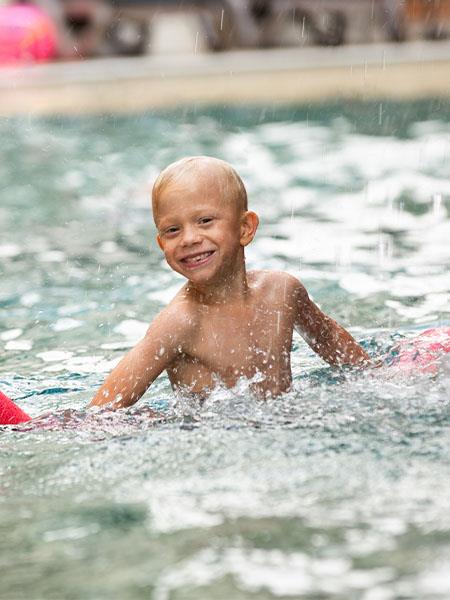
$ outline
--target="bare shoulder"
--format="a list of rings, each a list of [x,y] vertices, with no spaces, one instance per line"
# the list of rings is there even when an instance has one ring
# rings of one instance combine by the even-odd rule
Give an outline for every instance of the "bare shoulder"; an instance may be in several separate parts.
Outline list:
[[[182,288],[171,301],[155,318],[148,329],[147,334],[153,337],[156,333],[159,337],[164,337],[172,342],[179,345],[183,345],[184,340],[189,337],[192,331],[196,329],[199,319],[195,304],[189,298],[184,292],[184,288]]]
[[[278,297],[283,301],[308,301],[308,295],[305,287],[296,277],[284,271],[266,270],[252,271],[249,273],[251,282],[267,294],[272,298]]]

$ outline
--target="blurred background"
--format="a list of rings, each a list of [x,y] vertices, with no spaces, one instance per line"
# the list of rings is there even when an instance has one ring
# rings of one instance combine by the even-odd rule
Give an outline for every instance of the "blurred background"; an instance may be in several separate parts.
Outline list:
[[[338,46],[343,44],[382,41],[401,42],[414,39],[446,39],[450,31],[450,0],[38,0],[27,2],[10,2],[2,0],[0,15],[0,64],[25,61],[88,58],[96,56],[117,56],[168,53],[190,50],[194,47],[197,52],[215,52],[233,49],[315,45]]]

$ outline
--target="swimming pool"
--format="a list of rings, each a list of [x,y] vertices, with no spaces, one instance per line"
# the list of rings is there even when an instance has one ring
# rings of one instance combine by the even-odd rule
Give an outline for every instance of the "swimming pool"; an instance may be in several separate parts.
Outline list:
[[[174,403],[167,380],[161,377],[135,408],[110,415],[85,414],[84,407],[116,359],[144,332],[146,325],[181,283],[164,264],[155,243],[148,198],[149,185],[160,168],[182,155],[205,153],[226,159],[236,167],[246,183],[252,208],[261,215],[261,228],[247,255],[250,268],[283,268],[299,276],[320,306],[350,329],[371,353],[384,352],[395,340],[431,326],[450,324],[450,103],[431,101],[406,104],[381,103],[257,109],[200,109],[132,116],[76,119],[16,119],[0,121],[2,201],[0,205],[2,284],[0,291],[0,342],[2,349],[0,387],[32,415],[76,409],[68,425],[45,419],[41,428],[0,432],[0,596],[7,598],[165,599],[320,598],[373,600],[450,598],[450,434],[450,364],[444,364],[440,376],[385,378],[336,373],[318,360],[300,339],[295,339],[293,357],[295,391],[276,401],[258,402],[249,395],[244,383],[231,391],[218,390],[203,407]],[[144,410],[151,405],[164,410],[167,420],[153,424]]]

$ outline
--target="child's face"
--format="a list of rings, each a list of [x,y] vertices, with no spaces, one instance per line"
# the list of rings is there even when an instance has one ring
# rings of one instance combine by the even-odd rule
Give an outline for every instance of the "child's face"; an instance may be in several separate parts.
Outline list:
[[[168,186],[162,193],[154,209],[154,217],[158,232],[158,242],[170,267],[194,283],[203,284],[221,283],[239,266],[239,261],[243,261],[243,247],[253,238],[254,232],[248,237],[248,216],[255,213],[241,212],[232,199],[224,197],[223,188],[216,178],[203,175],[199,178],[187,177],[182,181]]]

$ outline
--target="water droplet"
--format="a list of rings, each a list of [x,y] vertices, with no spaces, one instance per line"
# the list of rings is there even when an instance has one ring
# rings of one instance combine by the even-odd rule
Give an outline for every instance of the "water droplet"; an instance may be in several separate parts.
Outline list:
[[[196,35],[195,42],[194,53],[195,54],[197,54],[198,46],[199,37],[199,33],[197,30]]]
[[[442,214],[442,194],[438,193],[434,194],[433,193],[432,201],[433,205],[432,209],[433,215],[436,219],[440,218]]]

